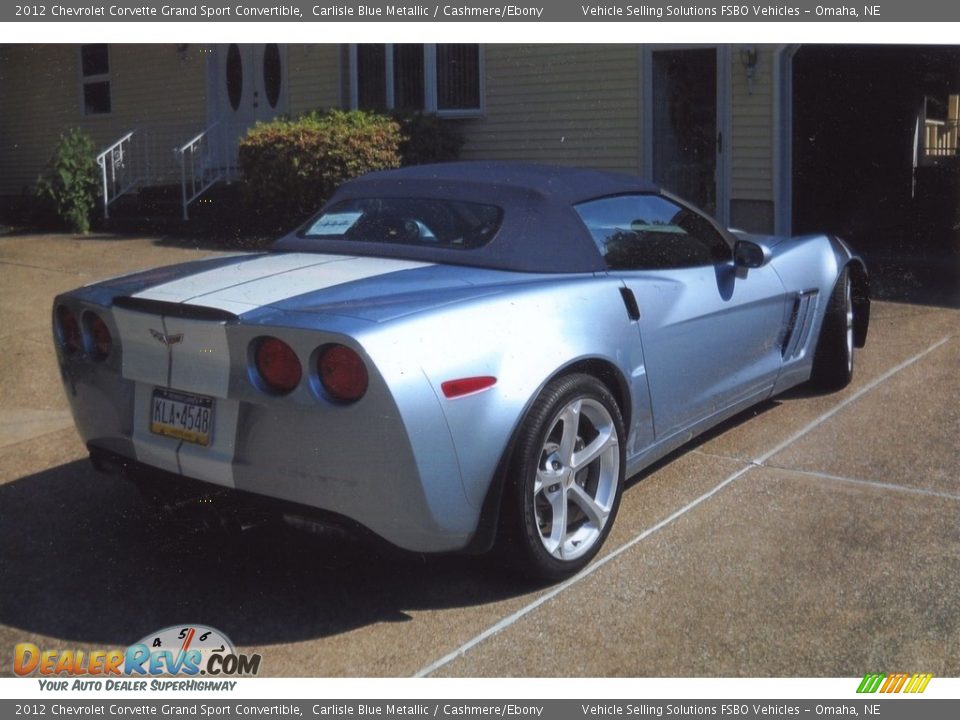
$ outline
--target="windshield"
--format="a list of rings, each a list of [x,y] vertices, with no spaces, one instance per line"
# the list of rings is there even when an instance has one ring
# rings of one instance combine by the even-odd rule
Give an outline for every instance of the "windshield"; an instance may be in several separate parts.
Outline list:
[[[495,206],[459,201],[429,198],[361,198],[340,201],[309,221],[299,234],[301,238],[412,245],[460,249],[469,249],[483,246],[497,233],[502,217],[502,210]]]

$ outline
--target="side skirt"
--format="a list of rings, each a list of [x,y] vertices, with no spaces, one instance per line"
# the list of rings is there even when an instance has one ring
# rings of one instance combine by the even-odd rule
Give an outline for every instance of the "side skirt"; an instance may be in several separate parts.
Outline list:
[[[772,387],[754,394],[738,402],[699,421],[692,426],[660,440],[634,456],[627,459],[626,476],[628,480],[638,473],[708,430],[754,405],[770,398],[772,394]]]

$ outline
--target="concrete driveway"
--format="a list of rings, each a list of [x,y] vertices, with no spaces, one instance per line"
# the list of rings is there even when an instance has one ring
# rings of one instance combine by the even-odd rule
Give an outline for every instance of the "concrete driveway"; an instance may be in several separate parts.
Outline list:
[[[201,623],[221,629],[245,650],[263,654],[262,674],[286,676],[401,676],[419,674],[462,676],[861,676],[866,672],[910,671],[960,676],[960,311],[945,306],[876,302],[868,346],[858,354],[854,383],[841,393],[820,396],[797,392],[756,407],[631,481],[605,551],[586,573],[559,586],[538,586],[504,576],[490,559],[382,555],[345,539],[297,538],[269,529],[254,530],[231,547],[206,534],[191,534],[157,520],[125,482],[93,472],[71,424],[56,368],[48,324],[53,294],[112,274],[211,254],[142,238],[43,236],[0,237],[0,336],[5,350],[0,382],[0,653],[28,640],[44,648],[100,649],[126,646],[155,630],[177,623]]]

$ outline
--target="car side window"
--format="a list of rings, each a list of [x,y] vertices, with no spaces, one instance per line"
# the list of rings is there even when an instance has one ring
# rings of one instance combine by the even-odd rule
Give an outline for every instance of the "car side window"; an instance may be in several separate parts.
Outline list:
[[[654,270],[703,266],[729,261],[732,256],[730,247],[709,221],[698,213],[658,195],[643,194],[608,197],[581,203],[575,207],[610,269],[623,270]]]

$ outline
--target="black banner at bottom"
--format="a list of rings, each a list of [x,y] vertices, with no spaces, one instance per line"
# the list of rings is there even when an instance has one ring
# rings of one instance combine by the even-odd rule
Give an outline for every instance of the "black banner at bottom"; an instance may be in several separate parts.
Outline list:
[[[409,700],[217,700],[195,699],[108,700],[103,699],[0,700],[0,718],[25,717],[240,717],[381,718],[385,720],[407,720],[411,718],[441,718],[445,720],[508,718],[533,718],[553,720],[578,720],[602,718],[673,718],[731,717],[743,720],[780,717],[818,718],[843,716],[889,720],[922,720],[960,717],[960,699],[924,699],[919,697],[891,699],[866,695],[850,700],[583,700]]]

